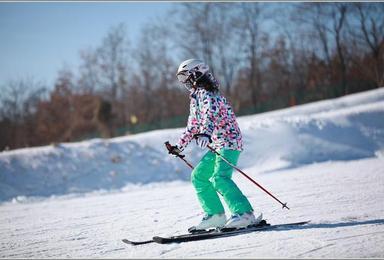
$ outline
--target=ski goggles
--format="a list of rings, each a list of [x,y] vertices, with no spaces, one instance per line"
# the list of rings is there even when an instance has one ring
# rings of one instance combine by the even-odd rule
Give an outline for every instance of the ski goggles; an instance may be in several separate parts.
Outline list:
[[[184,84],[188,82],[192,75],[189,71],[182,71],[178,73],[176,74],[178,75],[176,75],[179,82],[184,83]]]

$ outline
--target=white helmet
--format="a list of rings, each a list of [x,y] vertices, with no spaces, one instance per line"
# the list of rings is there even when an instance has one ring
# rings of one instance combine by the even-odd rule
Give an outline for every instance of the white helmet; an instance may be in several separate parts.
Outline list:
[[[182,62],[179,67],[176,75],[179,81],[180,82],[190,87],[191,85],[195,85],[197,81],[209,71],[209,66],[205,64],[202,60],[196,59],[189,59]]]

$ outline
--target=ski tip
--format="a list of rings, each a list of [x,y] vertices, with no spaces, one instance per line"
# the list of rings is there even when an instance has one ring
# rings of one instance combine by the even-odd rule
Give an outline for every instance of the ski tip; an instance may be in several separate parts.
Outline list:
[[[153,240],[139,241],[133,241],[126,239],[122,239],[122,242],[130,245],[139,245],[146,244],[154,242]]]
[[[132,241],[131,241],[127,239],[122,239],[122,243],[123,242],[127,244],[132,244]]]
[[[311,220],[306,220],[308,221],[303,221],[295,223],[293,224],[299,225],[303,225],[307,224],[311,222]]]

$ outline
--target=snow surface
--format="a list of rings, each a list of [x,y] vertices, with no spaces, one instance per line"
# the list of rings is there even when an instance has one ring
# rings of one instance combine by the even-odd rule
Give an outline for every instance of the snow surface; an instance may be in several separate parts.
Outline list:
[[[245,149],[240,158],[239,167],[290,207],[289,212],[241,175],[235,172],[233,178],[250,200],[256,211],[262,212],[266,220],[273,224],[311,220],[309,225],[294,228],[246,234],[234,237],[167,245],[150,244],[133,247],[122,243],[120,239],[145,240],[155,235],[173,235],[185,233],[186,229],[200,220],[202,213],[189,180],[190,169],[181,161],[168,155],[164,147],[164,141],[175,142],[183,129],[169,129],[110,139],[95,139],[77,143],[64,143],[54,146],[19,149],[0,153],[0,257],[5,258],[259,258],[384,258],[384,88],[267,113],[238,118],[244,137]],[[185,152],[187,158],[195,165],[204,152],[191,144]]]

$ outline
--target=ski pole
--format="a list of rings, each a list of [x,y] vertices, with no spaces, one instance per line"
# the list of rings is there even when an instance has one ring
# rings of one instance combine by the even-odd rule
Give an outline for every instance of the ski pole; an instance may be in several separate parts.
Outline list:
[[[255,181],[241,170],[230,162],[218,152],[214,149],[208,145],[207,144],[208,149],[215,153],[216,154],[228,164],[232,167],[238,171],[242,174],[252,182],[260,188],[277,201],[283,206],[283,209],[286,208],[289,210],[289,208],[287,205],[287,203],[283,203],[273,195],[267,190]]]
[[[185,158],[184,160],[185,155],[179,154],[172,154],[179,158],[183,160],[191,169],[195,169],[194,168]],[[170,141],[166,141],[165,144],[165,145],[168,150],[169,152],[171,148],[172,147],[170,143],[168,142]]]

